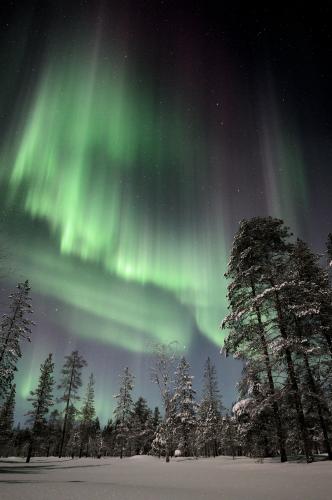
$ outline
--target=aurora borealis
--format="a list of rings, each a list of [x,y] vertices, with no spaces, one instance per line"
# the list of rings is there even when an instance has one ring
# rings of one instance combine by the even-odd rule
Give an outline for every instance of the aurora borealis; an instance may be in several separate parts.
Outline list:
[[[205,354],[216,358],[226,400],[232,397],[239,366],[231,361],[218,358],[223,336],[218,327],[226,311],[226,283],[224,277],[230,244],[240,218],[268,214],[283,217],[297,235],[305,236],[314,247],[322,251],[325,236],[331,229],[328,211],[331,150],[331,126],[326,117],[328,110],[320,84],[325,57],[313,62],[306,51],[315,51],[319,41],[301,36],[308,26],[299,24],[294,32],[287,24],[280,27],[270,13],[252,13],[229,7],[220,18],[212,11],[194,7],[192,12],[168,2],[138,5],[132,2],[79,2],[76,6],[60,2],[34,2],[29,11],[8,2],[4,18],[8,21],[2,32],[1,68],[7,68],[0,99],[2,133],[0,155],[2,229],[9,270],[4,279],[2,303],[16,279],[28,278],[32,284],[36,326],[33,338],[19,372],[19,395],[24,399],[33,385],[41,358],[52,349],[57,365],[72,346],[82,350],[97,378],[97,408],[103,419],[111,412],[103,394],[117,385],[116,373],[128,362],[137,376],[138,391],[156,398],[148,378],[149,350],[152,342],[177,340],[193,364],[198,381]]]

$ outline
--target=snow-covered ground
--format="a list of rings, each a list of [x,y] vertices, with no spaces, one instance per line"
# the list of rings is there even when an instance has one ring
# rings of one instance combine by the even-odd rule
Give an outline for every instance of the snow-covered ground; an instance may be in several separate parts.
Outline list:
[[[155,457],[138,456],[130,458],[79,459],[36,458],[29,464],[13,459],[0,460],[0,500],[100,500],[226,500],[327,500],[332,498],[332,464],[328,462],[309,464],[289,463],[283,464],[267,462],[261,464],[246,458],[239,458],[234,461],[228,457],[219,457],[215,459],[173,459],[169,465]]]

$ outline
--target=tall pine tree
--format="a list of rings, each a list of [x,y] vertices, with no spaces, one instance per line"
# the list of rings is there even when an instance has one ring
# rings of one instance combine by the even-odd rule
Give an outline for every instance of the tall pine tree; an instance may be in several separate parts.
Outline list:
[[[32,314],[29,282],[28,280],[22,283],[18,283],[16,291],[9,295],[10,300],[9,313],[3,315],[0,327],[0,400],[6,397],[11,388],[11,384],[16,370],[16,365],[18,360],[21,356],[21,349],[20,344],[22,339],[30,341],[32,321],[29,319],[29,315]]]
[[[176,343],[171,343],[167,344],[156,344],[153,350],[154,358],[154,362],[151,368],[151,379],[158,386],[160,393],[164,409],[164,418],[158,429],[154,444],[154,448],[158,450],[158,454],[164,451],[166,463],[169,462],[173,446],[174,430],[174,405],[172,402],[172,398],[174,390],[174,371],[177,360],[177,356],[175,350]]]
[[[133,409],[130,425],[131,429],[131,447],[136,455],[146,453],[150,447],[152,441],[154,437],[154,425],[153,420],[152,413],[150,409],[147,404],[147,401],[143,397],[139,397],[135,403]]]
[[[217,375],[215,365],[212,364],[209,356],[204,366],[203,379],[203,385],[202,398],[197,411],[197,422],[196,441],[199,448],[204,449],[205,455],[209,456],[211,454],[216,457],[218,450],[218,436],[221,430],[221,412],[222,406],[220,392],[218,386]]]
[[[54,364],[52,360],[52,354],[50,353],[45,362],[40,365],[40,374],[38,386],[35,391],[31,391],[28,401],[32,403],[32,409],[27,414],[29,417],[29,421],[32,425],[31,432],[31,437],[27,455],[26,462],[30,462],[30,460],[37,437],[42,434],[46,427],[46,415],[49,411],[50,406],[54,405],[53,398],[53,390],[54,380],[53,376]]]
[[[134,386],[134,376],[130,372],[128,367],[126,367],[120,377],[120,389],[118,394],[114,396],[117,401],[117,405],[114,411],[115,418],[118,423],[118,434],[117,438],[120,446],[120,458],[122,459],[127,447],[130,430],[130,422],[133,411],[132,391]]]
[[[291,251],[288,272],[289,277],[293,282],[293,286],[286,289],[283,293],[287,294],[287,324],[292,326],[289,337],[288,346],[292,342],[292,350],[296,359],[296,369],[301,388],[302,398],[306,402],[308,416],[310,413],[311,421],[316,418],[321,429],[324,443],[329,459],[332,459],[332,452],[329,434],[331,423],[331,416],[326,397],[321,387],[320,377],[323,373],[324,379],[328,374],[331,368],[332,326],[331,290],[329,286],[327,274],[320,266],[318,257],[310,250],[306,243],[298,239]],[[323,372],[325,367],[327,367],[327,373]]]
[[[280,457],[282,462],[287,460],[285,444],[285,431],[282,424],[282,418],[279,401],[280,395],[280,388],[276,383],[274,354],[269,348],[270,339],[269,307],[257,299],[271,286],[269,282],[270,268],[275,251],[284,258],[289,247],[284,241],[289,235],[287,228],[283,227],[282,220],[267,218],[254,218],[249,221],[245,220],[241,221],[239,229],[234,239],[227,271],[225,275],[230,281],[228,288],[229,314],[222,323],[222,328],[228,328],[229,332],[225,339],[224,348],[226,355],[230,353],[240,358],[247,360],[255,359],[256,367],[259,362],[262,370],[265,374],[269,389],[267,396],[272,407],[276,431],[278,438]]]
[[[196,423],[196,416],[195,391],[192,386],[193,377],[190,373],[190,366],[184,357],[182,357],[175,373],[175,391],[172,399],[175,411],[175,431],[178,441],[178,447],[184,457],[193,454],[194,449],[194,434]]]
[[[80,454],[81,457],[82,453],[85,446],[85,452],[87,457],[89,454],[89,443],[92,437],[94,429],[95,405],[94,387],[95,383],[94,378],[91,372],[89,379],[82,407],[80,414],[81,419],[80,424],[81,445]]]
[[[66,435],[68,420],[71,406],[75,410],[73,402],[80,399],[78,391],[82,384],[81,373],[83,367],[87,365],[86,360],[76,351],[72,351],[71,355],[65,356],[65,362],[62,369],[61,375],[61,380],[58,389],[62,389],[64,391],[60,401],[65,403],[63,427],[59,451],[59,458],[61,458],[63,451]]]

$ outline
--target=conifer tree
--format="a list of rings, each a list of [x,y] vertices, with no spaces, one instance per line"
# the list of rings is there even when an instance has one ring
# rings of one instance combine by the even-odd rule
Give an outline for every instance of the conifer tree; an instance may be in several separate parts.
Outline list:
[[[152,447],[152,443],[156,435],[156,430],[153,415],[151,410],[149,408],[149,413],[144,425],[142,435],[142,447],[140,452],[146,454],[150,452]]]
[[[54,382],[53,374],[54,366],[52,359],[52,354],[49,354],[45,362],[40,365],[40,374],[38,386],[35,391],[31,391],[28,401],[32,403],[32,408],[26,415],[30,416],[28,421],[32,424],[31,431],[31,436],[26,461],[29,462],[33,451],[37,436],[40,436],[46,427],[46,415],[49,411],[50,406],[54,404],[52,395]]]
[[[250,220],[243,220],[233,242],[231,257],[226,275],[231,281],[228,290],[228,295],[231,312],[223,322],[223,326],[229,328],[229,333],[225,341],[225,350],[245,359],[250,360],[255,359],[255,364],[260,363],[260,371],[264,371],[269,388],[266,395],[271,404],[278,438],[281,461],[287,460],[285,446],[285,431],[283,427],[279,401],[281,387],[276,387],[275,370],[281,360],[286,369],[289,389],[292,393],[295,409],[307,460],[312,461],[307,425],[305,419],[298,382],[289,342],[289,333],[285,311],[287,307],[287,299],[282,295],[284,290],[293,287],[293,282],[288,279],[287,270],[292,246],[288,240],[290,234],[288,228],[283,225],[283,221],[269,217],[258,217]]]
[[[80,398],[78,394],[78,391],[82,384],[81,376],[82,368],[87,365],[86,361],[77,351],[73,351],[69,356],[65,356],[65,362],[61,371],[62,377],[57,389],[61,389],[64,391],[62,397],[58,400],[65,403],[63,427],[62,428],[62,434],[59,451],[59,458],[61,458],[63,451],[66,434],[70,408],[73,407],[73,411],[71,413],[75,412],[75,408],[73,404],[74,401],[78,401]]]
[[[96,428],[95,443],[95,454],[98,459],[100,459],[104,450],[104,441],[103,434],[99,425],[99,428]]]
[[[154,439],[152,443],[152,449],[154,453],[160,457],[161,455],[165,456],[166,463],[168,463],[175,450],[176,430],[176,418],[175,405],[172,397],[167,404],[167,416],[165,415],[157,429]]]
[[[9,309],[9,313],[3,315],[0,327],[0,400],[6,397],[6,395],[10,390],[16,368],[17,361],[21,356],[21,351],[20,344],[22,339],[30,341],[32,321],[29,319],[29,315],[32,313],[29,283],[27,279],[24,283],[18,283],[17,288],[9,297],[10,301]]]
[[[80,456],[82,455],[83,447],[86,446],[86,456],[90,455],[89,454],[89,442],[92,436],[94,428],[95,407],[94,394],[94,386],[95,384],[93,375],[91,372],[89,379],[82,407],[80,414],[81,419],[80,424],[81,439],[81,443]]]
[[[133,454],[137,455],[142,453],[143,439],[143,426],[137,414],[134,411],[131,417],[129,424],[130,432],[128,438],[128,449],[127,453],[130,457]]]
[[[267,381],[262,378],[259,369],[259,364],[257,367],[254,360],[244,366],[241,379],[238,385],[238,389],[240,397],[239,401],[232,407],[233,415],[236,421],[237,437],[237,441],[245,455],[260,458],[277,454],[278,449],[278,445],[276,437],[276,431],[273,418],[273,414],[268,394],[269,388]]]
[[[134,403],[133,414],[137,415],[141,423],[144,424],[146,421],[151,411],[148,406],[147,403],[146,399],[141,396],[140,396],[136,402]]]
[[[287,292],[287,324],[293,326],[291,331],[292,349],[297,359],[298,380],[302,381],[301,390],[303,397],[309,405],[311,419],[316,411],[328,457],[332,460],[332,451],[329,434],[331,423],[331,416],[327,401],[321,386],[319,378],[326,363],[329,371],[331,366],[332,328],[332,297],[327,275],[319,265],[318,258],[308,247],[306,243],[298,239],[293,248],[291,253],[288,273],[294,284]],[[327,351],[330,351],[330,356],[326,357]]]
[[[164,409],[164,421],[160,424],[154,443],[154,447],[159,453],[164,452],[166,462],[169,462],[173,446],[174,430],[174,406],[172,402],[172,398],[174,390],[174,371],[177,360],[174,343],[168,344],[156,344],[153,349],[154,359],[154,363],[151,369],[151,379],[158,386],[160,393]]]
[[[136,455],[142,453],[146,453],[149,445],[150,445],[153,438],[154,431],[153,426],[152,415],[151,411],[148,407],[147,402],[143,397],[139,397],[139,399],[135,402],[132,415],[130,424],[131,432],[131,438],[132,448]]]
[[[120,458],[122,459],[128,443],[130,428],[129,429],[130,421],[132,416],[133,408],[132,392],[134,385],[134,376],[130,372],[128,367],[126,367],[120,377],[120,389],[118,394],[114,396],[117,401],[117,405],[114,411],[114,415],[118,422],[118,434],[117,438],[120,448]]]
[[[17,385],[13,384],[9,393],[0,411],[0,445],[2,450],[7,446],[11,439],[13,434],[14,415],[15,403],[16,386]]]
[[[207,456],[212,452],[213,456],[216,456],[218,452],[218,434],[220,433],[221,417],[221,412],[222,406],[215,365],[212,364],[210,358],[208,357],[204,367],[202,399],[198,407],[197,416],[197,422],[196,441],[199,448],[203,448]]]
[[[102,432],[103,444],[106,455],[115,455],[114,451],[115,445],[115,441],[116,437],[115,432],[115,427],[116,427],[112,420],[113,419],[109,419],[105,427],[104,427]]]
[[[223,431],[221,437],[221,448],[224,455],[231,455],[234,459],[237,453],[238,444],[238,434],[236,418],[233,416],[227,415],[222,418],[222,427]]]
[[[184,357],[182,357],[175,373],[175,390],[172,401],[174,405],[175,417],[175,433],[179,441],[178,446],[183,456],[189,456],[193,451],[193,445],[194,433],[196,422],[196,416],[195,391],[192,386],[193,376],[189,374],[190,366]]]
[[[313,458],[307,424],[304,412],[299,384],[291,348],[292,332],[289,327],[288,320],[288,292],[292,289],[294,284],[288,274],[288,266],[290,246],[286,239],[290,236],[287,228],[284,227],[281,220],[277,225],[275,220],[264,221],[261,221],[261,231],[257,231],[257,238],[262,244],[264,263],[262,278],[265,282],[267,287],[262,294],[257,300],[258,305],[266,301],[271,309],[274,310],[275,317],[271,323],[271,326],[278,330],[279,339],[275,338],[275,344],[277,347],[277,352],[279,359],[282,355],[287,374],[287,378],[289,382],[289,389],[292,394],[297,419],[303,444],[304,452],[308,463],[313,460]],[[266,235],[265,228],[268,227],[272,229]],[[272,246],[269,240],[272,236]]]

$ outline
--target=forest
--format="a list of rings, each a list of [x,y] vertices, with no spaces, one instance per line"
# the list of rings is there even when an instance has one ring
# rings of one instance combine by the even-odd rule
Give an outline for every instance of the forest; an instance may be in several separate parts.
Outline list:
[[[222,270],[228,282],[228,313],[219,326],[226,334],[222,349],[222,354],[240,359],[243,365],[242,376],[238,383],[238,399],[228,410],[224,406],[218,385],[217,368],[209,359],[203,360],[202,387],[196,391],[189,361],[178,353],[176,342],[153,345],[150,368],[151,382],[159,387],[161,406],[151,409],[143,396],[133,401],[135,376],[127,366],[119,376],[118,393],[114,395],[114,411],[105,426],[101,426],[95,407],[95,379],[91,372],[87,386],[82,388],[82,373],[88,363],[76,349],[65,357],[59,380],[55,380],[53,354],[41,361],[39,381],[27,400],[25,426],[15,425],[15,376],[19,359],[24,355],[24,344],[34,340],[30,280],[18,283],[16,289],[10,294],[7,311],[3,311],[0,334],[0,456],[25,456],[27,463],[34,456],[89,457],[117,456],[121,458],[143,454],[152,454],[169,462],[172,457],[214,457],[218,455],[247,456],[262,460],[266,457],[278,457],[282,463],[295,456],[303,456],[308,464],[320,455],[332,460],[332,378],[332,291],[331,286],[332,234],[328,235],[326,252],[322,255],[315,254],[303,240],[296,239],[282,220],[270,217],[257,217],[241,221],[232,243],[227,270]]]

